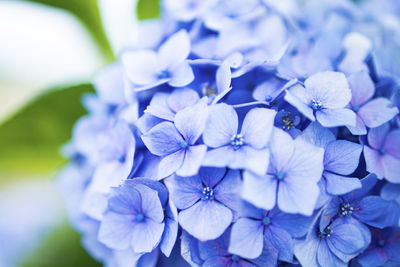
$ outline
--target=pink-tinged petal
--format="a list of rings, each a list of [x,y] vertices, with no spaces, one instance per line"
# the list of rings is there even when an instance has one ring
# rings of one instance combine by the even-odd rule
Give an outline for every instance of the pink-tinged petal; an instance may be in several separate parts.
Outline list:
[[[130,81],[137,85],[147,85],[155,83],[158,81],[157,73],[159,70],[157,55],[153,51],[147,50],[142,50],[136,51],[127,52],[123,54],[121,59],[127,75]]]
[[[241,134],[243,135],[243,139],[245,143],[255,148],[260,149],[265,147],[269,141],[273,128],[274,120],[276,113],[276,111],[270,109],[262,108],[253,108],[247,113],[242,125]]]
[[[197,92],[189,88],[176,88],[167,98],[167,103],[170,108],[175,112],[177,112],[187,107],[192,106],[198,102],[200,98]]]
[[[209,107],[208,118],[203,134],[204,143],[210,147],[219,147],[228,144],[233,136],[237,134],[238,128],[238,117],[236,112],[233,107],[226,104],[217,104]]]
[[[365,135],[367,134],[367,130],[364,122],[361,117],[357,114],[356,115],[356,122],[355,126],[351,126],[347,125],[346,126],[353,135]]]
[[[380,97],[374,99],[362,106],[358,112],[358,114],[363,120],[366,126],[373,128],[377,127],[390,120],[399,112],[397,107],[395,107],[391,101],[385,98]]]
[[[365,103],[370,99],[372,98],[375,92],[375,87],[368,73],[364,71],[363,71],[352,74],[348,78],[348,79],[350,87],[352,94],[351,104],[353,107],[355,106],[359,107]]]
[[[278,128],[274,127],[271,137],[269,147],[271,154],[271,162],[275,169],[279,171],[283,169],[287,164],[292,156],[295,148],[293,140],[289,134]]]
[[[309,77],[305,82],[305,86],[310,100],[318,100],[322,102],[324,108],[331,109],[341,109],[345,107],[350,101],[352,96],[350,88],[346,78],[344,74],[339,72],[326,71],[317,73]]]
[[[150,220],[146,220],[137,224],[133,227],[131,244],[132,248],[135,253],[148,253],[152,251],[159,243],[165,226],[164,223],[160,223]]]
[[[289,213],[298,213],[309,216],[313,213],[318,198],[319,192],[319,188],[316,182],[310,179],[306,176],[293,178],[294,177],[285,177],[283,180],[279,182],[277,203],[279,208],[283,211]]]
[[[169,69],[174,67],[178,64],[184,61],[188,56],[190,52],[191,47],[190,42],[190,38],[185,30],[181,30],[174,34],[167,40],[163,43],[159,49],[158,54],[160,61],[160,63],[164,69]]]
[[[376,150],[380,150],[384,145],[385,140],[390,128],[389,124],[384,124],[380,126],[372,129],[370,129],[370,130],[367,137],[369,145]]]
[[[324,172],[323,176],[325,177],[326,181],[326,190],[329,194],[336,195],[340,195],[351,192],[353,190],[361,188],[361,183],[359,179],[358,178],[350,177],[346,177],[338,175],[328,172]]]
[[[362,146],[359,144],[351,142],[344,140],[338,140],[328,144],[325,151],[324,160],[324,169],[338,174],[347,175],[353,173],[358,166],[360,157],[362,150]]]
[[[310,98],[309,98],[305,88],[302,86],[298,84],[298,85],[293,86],[288,90],[286,90],[286,95],[285,93],[284,99],[290,104],[300,111],[300,112],[313,122],[315,119],[312,108],[308,106],[311,100]]]
[[[180,168],[176,171],[176,174],[183,177],[192,176],[198,173],[199,170],[203,160],[206,154],[207,148],[205,145],[198,145],[196,146],[190,146],[186,151],[183,163]]]
[[[164,157],[160,162],[158,166],[158,177],[160,178],[164,178],[172,174],[178,170],[182,165],[185,155],[185,149],[184,151],[183,149],[178,151]]]
[[[384,155],[381,161],[383,168],[384,172],[384,176],[389,182],[394,183],[400,183],[400,159],[397,159],[389,155]]]
[[[242,257],[252,259],[256,258],[261,255],[263,247],[263,226],[260,221],[247,218],[239,218],[235,223],[232,228],[230,241],[228,251],[233,254],[238,255]]]
[[[194,80],[194,76],[193,71],[190,65],[185,61],[177,65],[171,70],[170,69],[171,78],[168,82],[169,85],[175,87],[181,87],[185,86],[189,84]]]
[[[145,134],[141,136],[143,142],[152,154],[159,156],[165,156],[180,150],[182,149],[181,144],[183,140],[182,136],[179,133],[175,127],[171,122],[163,122],[153,127],[153,128]]]
[[[343,109],[323,109],[316,112],[316,116],[319,123],[325,127],[350,126],[355,126],[356,124],[356,112],[355,114],[352,110],[345,108],[341,108]]]
[[[210,200],[201,200],[195,204],[191,207],[180,212],[178,216],[179,218],[179,222],[183,229],[187,231],[187,232],[201,241],[205,241],[215,239],[222,235],[227,228],[231,224],[233,216],[230,209],[221,204],[216,201]]]
[[[259,176],[255,175],[247,170],[243,175],[244,180],[243,185],[242,194],[242,198],[257,207],[262,208],[268,210],[272,209],[275,205],[276,197],[277,185],[277,181],[274,177],[269,175]]]
[[[366,168],[368,172],[376,174],[376,176],[381,180],[384,176],[384,168],[382,163],[381,156],[378,151],[374,150],[367,146],[364,146],[364,155],[366,163]]]
[[[400,130],[398,129],[388,132],[390,133],[386,135],[385,141],[383,147],[386,151],[387,154],[392,156],[395,158],[400,159]]]

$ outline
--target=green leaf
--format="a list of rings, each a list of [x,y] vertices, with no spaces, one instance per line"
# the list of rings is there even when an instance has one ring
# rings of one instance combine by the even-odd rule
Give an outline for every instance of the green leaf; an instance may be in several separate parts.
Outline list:
[[[71,130],[77,119],[86,113],[81,103],[81,97],[83,93],[94,92],[92,85],[85,84],[77,86],[61,89],[50,90],[39,96],[28,104],[13,116],[0,125],[0,173],[5,174],[9,177],[19,175],[30,175],[49,173],[56,171],[66,160],[59,154],[60,146],[67,142],[71,137]]]
[[[105,58],[111,62],[115,60],[115,56],[114,55],[103,28],[101,20],[100,14],[96,0],[25,0],[29,1],[47,5],[63,9],[70,12],[74,15],[83,23],[90,33],[102,51]]]
[[[138,0],[137,7],[137,19],[142,20],[156,18],[160,17],[160,1],[158,0]]]
[[[40,247],[25,259],[21,265],[23,267],[38,267],[49,266],[68,267],[73,266],[96,267],[101,266],[101,264],[92,259],[82,247],[80,244],[80,237],[66,222],[61,225],[44,240]]]

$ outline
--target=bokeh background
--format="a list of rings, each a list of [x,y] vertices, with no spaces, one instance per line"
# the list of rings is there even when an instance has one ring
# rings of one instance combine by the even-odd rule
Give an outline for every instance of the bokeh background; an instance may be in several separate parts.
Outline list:
[[[134,44],[139,38],[136,26],[138,20],[155,18],[159,16],[159,4],[157,0],[0,0],[0,267],[27,266],[100,266],[81,248],[79,235],[70,228],[61,197],[57,189],[56,174],[66,161],[60,153],[61,148],[70,138],[74,122],[86,112],[81,104],[82,95],[95,91],[90,83],[94,74],[100,69],[117,58],[120,51],[125,47]]]

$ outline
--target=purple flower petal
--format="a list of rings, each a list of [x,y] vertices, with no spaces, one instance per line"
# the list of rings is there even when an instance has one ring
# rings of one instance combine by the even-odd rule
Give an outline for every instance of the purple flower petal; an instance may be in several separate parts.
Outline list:
[[[329,194],[336,195],[340,195],[353,191],[353,190],[361,188],[361,183],[359,179],[357,178],[350,177],[346,177],[328,172],[324,172],[323,175],[325,177],[326,181],[326,190]]]
[[[331,236],[327,239],[327,243],[329,247],[333,247],[341,252],[345,254],[352,254],[358,251],[363,248],[366,244],[361,232],[355,225],[351,224],[344,224],[336,220],[330,227],[332,230]]]
[[[347,175],[351,174],[358,167],[360,155],[362,151],[362,147],[361,145],[344,140],[338,140],[333,142],[329,143],[326,149],[324,157],[324,169],[338,174]]]
[[[214,189],[214,195],[216,200],[222,203],[232,209],[235,209],[238,205],[239,199],[239,195],[241,188],[242,184],[241,179],[240,172],[236,170],[229,170],[223,179],[217,185]]]
[[[172,69],[170,70],[171,78],[168,82],[169,85],[175,87],[182,87],[187,85],[191,83],[194,79],[194,74],[192,69],[190,65],[185,61],[177,65]]]
[[[220,237],[232,221],[232,213],[230,209],[219,203],[215,201],[205,200],[201,200],[189,208],[184,210],[179,213],[179,222],[183,229],[201,241],[211,240]]]
[[[384,176],[389,182],[396,183],[400,183],[400,159],[397,159],[389,155],[384,155],[381,161],[384,171]]]
[[[160,199],[158,196],[158,192],[154,190],[153,190],[146,186],[141,184],[138,184],[134,186],[139,192],[141,196],[142,201],[141,202],[141,212],[146,217],[144,218],[153,220],[155,222],[161,223],[164,219],[164,215],[163,208],[161,204]]]
[[[188,144],[193,145],[201,135],[203,131],[207,117],[207,105],[204,101],[200,101],[200,102],[194,105],[181,110],[176,114],[175,119],[175,123],[174,121],[175,126],[183,136],[185,140]]]
[[[243,175],[244,180],[243,185],[242,198],[247,201],[260,208],[268,210],[272,209],[275,205],[276,198],[277,182],[275,177],[269,175],[259,176],[253,174],[253,173],[246,171]]]
[[[167,216],[165,222],[165,228],[162,236],[162,240],[160,244],[160,249],[166,257],[169,257],[175,244],[177,239],[178,229],[178,220],[177,216],[178,216],[176,207],[173,205],[171,201],[168,203],[167,210],[166,209]]]
[[[294,248],[294,242],[292,238],[289,233],[282,229],[278,227],[272,225],[265,230],[265,234],[264,238],[268,240],[279,252],[278,256],[280,260],[290,262],[293,260]]]
[[[399,215],[398,208],[394,203],[384,200],[378,196],[367,196],[360,200],[357,206],[353,216],[359,220],[367,224],[377,228],[382,228],[391,226],[396,225],[399,219]]]
[[[150,131],[143,135],[141,137],[144,143],[151,153],[158,156],[165,156],[178,151],[182,149],[180,144],[183,140],[182,136],[179,133],[175,127],[171,122],[163,122],[153,127]]]
[[[293,86],[289,89],[291,90],[286,90],[286,95],[285,93],[284,99],[290,104],[300,111],[300,112],[313,122],[315,119],[312,108],[308,106],[311,100],[308,96],[305,88],[302,86],[298,84],[298,85]]]
[[[177,88],[168,96],[167,101],[169,107],[175,112],[177,112],[187,107],[195,105],[199,100],[199,96],[197,92],[191,89],[187,88]]]
[[[159,244],[164,228],[164,223],[159,223],[152,220],[146,220],[146,219],[142,222],[136,223],[132,231],[132,239],[131,244],[132,248],[135,253],[146,253],[150,252]]]
[[[383,165],[381,161],[381,156],[378,151],[372,149],[367,146],[364,146],[364,155],[366,163],[366,169],[368,172],[376,174],[376,176],[381,180],[384,176],[384,169]]]
[[[381,149],[383,147],[385,140],[386,137],[390,129],[390,128],[389,124],[384,124],[381,126],[377,127],[370,130],[367,137],[368,138],[368,142],[371,147],[377,150]]]
[[[367,130],[364,122],[361,117],[357,114],[356,118],[356,122],[355,126],[351,126],[347,125],[346,126],[353,135],[363,135],[367,134]]]
[[[315,234],[311,234],[303,241],[298,241],[295,245],[294,252],[297,258],[301,265],[309,267],[318,267],[320,266],[317,261],[317,255],[318,249],[320,242],[319,238],[317,238]],[[310,231],[316,230],[314,227]]]
[[[352,94],[351,104],[354,108],[354,106],[360,107],[370,99],[372,98],[375,92],[375,87],[368,73],[364,71],[360,72],[358,72],[351,75],[348,79],[350,87]]]
[[[188,56],[190,52],[190,40],[188,35],[185,30],[181,30],[174,34],[167,40],[162,44],[158,51],[158,55],[160,59],[160,63],[163,69],[167,69],[174,68],[178,64],[184,61]]]
[[[184,158],[183,163],[180,167],[176,172],[177,175],[185,177],[190,176],[196,175],[206,154],[207,148],[205,145],[197,145],[195,146],[191,146],[187,149],[186,149]]]
[[[339,109],[343,108],[350,102],[351,98],[351,91],[348,84],[347,80],[344,74],[337,72],[328,71],[317,73],[309,77],[305,82],[305,87],[308,92],[309,100],[317,100],[322,102],[324,108],[331,109]]]
[[[364,105],[359,109],[358,114],[363,120],[366,126],[373,128],[377,127],[388,121],[394,117],[399,112],[397,107],[393,106],[392,102],[385,98],[379,97],[381,98],[376,98],[372,100]]]
[[[114,213],[129,214],[138,214],[141,210],[142,199],[139,191],[132,187],[122,186],[124,187],[117,187],[113,188],[111,192],[111,196],[108,201],[108,209]]]
[[[383,147],[386,151],[387,154],[392,156],[395,158],[400,159],[400,130],[396,129],[389,132],[386,137],[385,140]]]
[[[208,119],[203,134],[203,139],[205,144],[210,147],[219,147],[228,144],[233,136],[237,134],[238,130],[238,117],[234,108],[228,105],[224,104],[218,104],[210,107]]]
[[[319,245],[317,254],[318,262],[320,266],[333,267],[346,267],[348,263],[343,262],[330,251],[328,246],[326,242],[325,241],[321,241]]]
[[[242,257],[252,259],[256,258],[261,255],[263,248],[263,226],[261,221],[251,219],[247,218],[239,218],[232,227],[231,238],[229,246],[229,252],[233,254],[238,255]]]
[[[269,145],[271,154],[271,162],[276,170],[280,171],[286,166],[292,156],[294,152],[294,142],[290,135],[282,130],[275,127],[272,133],[271,140]]]
[[[201,177],[202,182],[204,186],[208,186],[213,188],[223,179],[225,174],[226,174],[226,169],[224,168],[219,168],[203,167],[205,168],[201,168],[198,175]]]
[[[184,160],[185,154],[185,150],[180,150],[164,157],[160,162],[158,168],[158,177],[161,178],[167,177],[177,171],[182,165]]]
[[[299,138],[301,138],[310,143],[318,147],[325,148],[328,144],[329,143],[335,140],[336,140],[335,135],[327,128],[322,127],[318,122],[312,122],[299,136]]]
[[[323,109],[316,112],[316,116],[319,123],[325,127],[330,127],[345,126],[349,125],[350,126],[355,126],[356,124],[356,115],[352,110],[345,108],[341,108],[343,109]]]
[[[172,121],[174,120],[175,115],[168,105],[167,101],[168,97],[168,94],[159,92],[159,93],[154,94],[150,103],[146,108],[145,112],[162,119]]]
[[[134,215],[125,215],[119,214],[112,212],[107,212],[102,221],[100,227],[99,231],[98,236],[99,241],[103,243],[110,248],[122,250],[130,247],[132,240],[132,230],[135,226],[135,219]]]
[[[255,148],[260,149],[264,148],[267,144],[270,138],[272,132],[276,111],[270,109],[260,108],[253,108],[247,113],[242,125],[241,134],[243,135],[243,139],[245,143]]]
[[[137,85],[147,85],[158,82],[157,73],[159,69],[157,55],[153,51],[147,50],[142,50],[140,51],[135,51],[127,52],[122,55],[122,63],[126,71],[128,77],[130,81]]]
[[[165,182],[170,192],[172,200],[176,207],[180,209],[184,209],[188,208],[194,204],[201,199],[203,187],[201,179],[199,175],[191,177],[181,177],[175,176],[171,178],[168,178]]]

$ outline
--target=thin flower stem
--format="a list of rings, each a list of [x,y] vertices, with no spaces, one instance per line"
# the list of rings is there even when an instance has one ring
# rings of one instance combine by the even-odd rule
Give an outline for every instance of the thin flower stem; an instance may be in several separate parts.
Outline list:
[[[269,107],[270,105],[271,104],[265,101],[254,101],[252,102],[245,103],[241,104],[233,105],[231,106],[235,108],[240,108],[249,106],[261,104],[261,105],[265,105]]]

